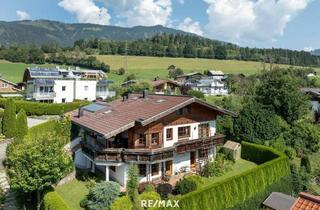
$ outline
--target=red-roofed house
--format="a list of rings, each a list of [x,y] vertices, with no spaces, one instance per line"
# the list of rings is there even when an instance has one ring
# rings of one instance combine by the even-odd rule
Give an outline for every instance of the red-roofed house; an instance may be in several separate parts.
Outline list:
[[[299,195],[299,197],[293,205],[290,210],[320,210],[320,196],[316,196],[308,193],[302,192]]]
[[[106,180],[114,180],[125,186],[127,179],[127,172],[130,164],[138,164],[140,173],[140,182],[148,182],[161,179],[163,175],[167,175],[171,176],[194,169],[205,160],[209,158],[214,158],[216,151],[216,145],[224,144],[224,136],[216,132],[216,118],[220,115],[229,115],[234,116],[234,113],[216,106],[211,105],[192,97],[186,96],[152,95],[148,95],[145,90],[142,94],[132,94],[121,99],[108,103],[98,103],[89,105],[80,109],[76,112],[72,112],[72,122],[78,131],[78,136],[71,144],[75,145],[80,141],[81,149],[75,151],[75,163],[77,167],[84,168],[91,168],[91,172],[104,172]]]

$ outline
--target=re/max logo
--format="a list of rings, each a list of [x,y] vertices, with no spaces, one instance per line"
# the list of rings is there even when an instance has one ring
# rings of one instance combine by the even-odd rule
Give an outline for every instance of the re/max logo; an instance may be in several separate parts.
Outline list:
[[[147,208],[164,207],[179,208],[179,200],[141,200],[141,207]]]

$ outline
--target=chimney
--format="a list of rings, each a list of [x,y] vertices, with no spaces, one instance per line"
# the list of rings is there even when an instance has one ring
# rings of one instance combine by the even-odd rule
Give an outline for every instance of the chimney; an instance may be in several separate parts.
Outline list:
[[[123,101],[125,101],[129,99],[129,92],[125,92],[123,95]]]
[[[82,117],[84,113],[83,106],[79,108],[78,111],[78,118]]]
[[[148,90],[146,89],[144,90],[143,91],[143,97],[145,100],[148,96]]]

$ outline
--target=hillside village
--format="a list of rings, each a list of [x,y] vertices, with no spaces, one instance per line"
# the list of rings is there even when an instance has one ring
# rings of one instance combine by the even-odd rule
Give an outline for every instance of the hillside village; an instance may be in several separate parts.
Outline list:
[[[3,209],[99,209],[105,206],[112,210],[141,209],[196,209],[200,206],[205,209],[295,209],[320,208],[320,179],[319,150],[320,146],[319,113],[319,77],[313,69],[292,67],[284,68],[271,66],[252,76],[241,74],[226,74],[218,70],[207,70],[185,74],[178,66],[170,65],[167,70],[169,76],[161,78],[155,74],[153,80],[146,80],[124,73],[125,69],[119,69],[117,73],[127,75],[121,84],[108,79],[108,73],[101,70],[87,70],[76,67],[27,67],[21,77],[21,82],[16,84],[0,77],[0,105],[3,109],[1,152],[3,162],[0,180]],[[143,200],[151,200],[147,207]],[[156,204],[156,200],[163,200],[162,204]]]

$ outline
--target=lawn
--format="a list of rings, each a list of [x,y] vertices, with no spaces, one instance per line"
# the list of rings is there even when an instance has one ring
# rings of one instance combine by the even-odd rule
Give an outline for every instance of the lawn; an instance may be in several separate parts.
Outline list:
[[[209,69],[220,70],[226,73],[243,73],[247,75],[257,73],[261,68],[261,63],[259,62],[248,61],[226,60],[207,59],[191,58],[179,58],[157,57],[131,56],[127,56],[127,62],[128,70],[127,74],[136,74],[137,78],[141,80],[151,80],[158,76],[162,78],[166,78],[168,74],[167,67],[172,64],[183,69],[185,73],[197,71],[202,72]],[[0,60],[0,74],[4,77],[14,82],[21,82],[24,70],[27,66],[37,66],[32,64],[12,63],[2,60]],[[125,65],[125,60],[124,56],[116,55],[96,55],[97,58],[109,65],[112,71],[117,70]],[[117,84],[122,83],[126,75],[120,76],[110,72],[107,77],[112,80]],[[45,64],[46,67],[50,66],[52,67],[56,65],[52,64]],[[279,65],[283,67],[287,65]]]
[[[80,203],[83,198],[87,195],[89,191],[87,187],[85,186],[85,182],[83,182],[78,180],[74,180],[66,184],[59,186],[55,189],[57,192],[64,200],[69,206],[72,210],[81,210],[84,209],[80,207]]]
[[[0,60],[0,73],[2,77],[16,83],[19,82],[21,82],[23,78],[23,74],[25,69],[30,66],[36,66],[38,65],[31,64],[17,63],[13,63],[2,60]],[[45,66],[47,67],[52,66],[52,67],[56,65],[45,64],[47,65],[39,65],[41,66]]]
[[[236,161],[236,163],[232,165],[232,169],[231,170],[227,172],[223,175],[219,177],[216,177],[204,178],[205,182],[205,186],[209,185],[211,184],[225,179],[239,174],[253,168],[257,166],[258,165],[254,163],[243,159],[240,159]]]

